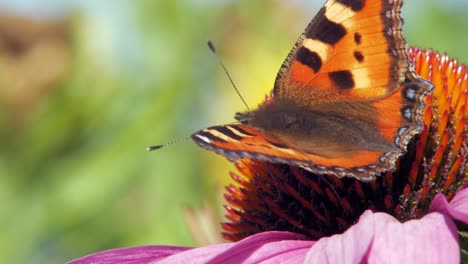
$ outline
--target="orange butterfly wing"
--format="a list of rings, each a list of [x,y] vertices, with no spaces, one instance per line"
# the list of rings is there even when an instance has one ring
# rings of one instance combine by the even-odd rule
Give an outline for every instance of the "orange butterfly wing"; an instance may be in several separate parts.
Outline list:
[[[408,57],[406,53],[406,45],[401,33],[402,20],[400,14],[401,0],[389,1],[363,0],[336,0],[327,2],[303,33],[281,68],[276,80],[274,91],[275,98],[292,100],[309,106],[310,102],[321,103],[343,101],[351,101],[384,97],[396,91],[403,80],[409,68]]]
[[[273,136],[265,134],[248,126],[233,124],[234,125],[216,126],[204,129],[192,135],[192,139],[202,147],[224,156],[232,161],[244,158],[250,158],[272,162],[289,164],[295,166],[299,166],[312,171],[321,172],[324,170],[333,170],[333,174],[342,175],[346,171],[340,167],[334,167],[333,164],[336,160],[324,158],[319,155],[306,154],[300,150],[285,144]],[[353,155],[340,160],[340,162],[352,162],[360,166],[365,166],[375,161],[374,158],[378,153],[377,151],[364,151],[357,152]],[[364,175],[364,171],[356,170],[356,174],[360,172]],[[310,163],[313,159],[316,163]]]
[[[413,136],[421,131],[422,117],[425,96],[432,90],[432,84],[418,77],[406,53],[406,44],[401,33],[402,20],[400,16],[401,0],[329,0],[312,21],[301,36],[283,64],[278,74],[271,98],[256,110],[235,116],[243,125],[215,126],[195,133],[192,137],[199,145],[233,160],[246,157],[302,167],[312,172],[354,177],[363,180],[370,180],[383,171],[395,169],[395,162],[406,150],[406,145]]]

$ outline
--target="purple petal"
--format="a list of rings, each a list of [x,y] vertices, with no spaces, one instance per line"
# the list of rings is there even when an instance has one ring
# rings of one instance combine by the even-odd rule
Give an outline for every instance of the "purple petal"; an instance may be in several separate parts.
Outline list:
[[[102,264],[121,263],[128,264],[138,264],[149,263],[163,259],[168,256],[182,252],[192,248],[186,247],[162,246],[137,246],[139,247],[134,247],[114,249],[104,251],[85,256],[74,260],[68,263],[71,264],[96,263]]]
[[[360,263],[364,258],[371,244],[374,235],[373,220],[373,213],[370,211],[365,211],[361,216],[358,223],[347,230],[344,234],[323,238],[316,242],[314,246],[307,255],[306,263]]]
[[[308,252],[315,242],[313,241],[306,241],[304,236],[287,232],[263,232],[249,237],[236,243],[230,243],[220,244],[197,248],[180,253],[167,258],[157,263],[246,263],[244,264],[253,263],[299,263],[303,261],[307,252]]]
[[[458,263],[460,258],[455,224],[450,217],[439,213],[432,213],[419,220],[414,220],[402,223],[386,213],[373,213],[367,210],[361,217],[358,223],[350,228],[343,234],[321,239],[317,241],[307,256],[305,263],[360,263],[364,262],[371,263]]]
[[[468,188],[464,188],[456,194],[450,203],[448,203],[445,197],[441,194],[437,194],[433,200],[430,208],[429,212],[438,212],[443,214],[448,215],[468,225]]]

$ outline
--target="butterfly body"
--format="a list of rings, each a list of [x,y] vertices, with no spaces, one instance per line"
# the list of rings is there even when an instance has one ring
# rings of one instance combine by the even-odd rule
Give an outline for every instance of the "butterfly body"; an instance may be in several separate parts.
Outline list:
[[[380,150],[384,149],[388,151],[396,150],[396,147],[389,143],[378,134],[374,133],[378,117],[375,113],[374,109],[366,102],[354,103],[329,103],[306,107],[298,107],[292,102],[276,102],[260,108],[256,111],[244,114],[241,123],[257,129],[266,135],[277,140],[285,143],[285,145],[292,147],[306,153],[324,156],[334,158],[348,155],[354,151],[361,150]],[[347,114],[343,115],[344,110]]]
[[[401,0],[328,0],[300,37],[280,69],[271,95],[257,110],[235,114],[240,124],[210,127],[191,135],[195,142],[205,148],[216,152],[231,160],[250,158],[299,166],[313,172],[353,177],[363,180],[370,180],[383,171],[395,169],[395,161],[405,152],[408,141],[422,129],[422,115],[425,97],[432,89],[433,85],[416,75],[406,53],[406,44],[401,33],[402,20],[400,16]]]

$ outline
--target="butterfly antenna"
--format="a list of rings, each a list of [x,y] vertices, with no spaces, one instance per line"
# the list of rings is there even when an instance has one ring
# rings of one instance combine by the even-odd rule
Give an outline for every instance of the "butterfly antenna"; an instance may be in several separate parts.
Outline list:
[[[244,104],[249,112],[250,110],[250,109],[236,86],[233,81],[230,75],[221,59],[217,53],[214,44],[213,44],[210,39],[208,42],[208,45],[210,49],[216,57],[218,60],[218,61],[222,67],[230,81],[232,85],[236,91],[238,95],[241,99]]]
[[[152,151],[160,149],[164,147],[166,147],[170,145],[181,143],[186,141],[190,138],[189,137],[185,137],[185,138],[174,140],[164,144],[151,146],[147,147],[147,151]]]

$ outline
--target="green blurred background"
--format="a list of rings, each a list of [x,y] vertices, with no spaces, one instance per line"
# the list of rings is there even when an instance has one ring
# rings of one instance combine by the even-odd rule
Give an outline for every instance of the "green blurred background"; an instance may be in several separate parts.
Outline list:
[[[206,201],[212,201],[218,214],[222,215],[221,195],[217,190],[228,181],[228,172],[234,168],[221,157],[198,148],[189,141],[150,153],[144,150],[148,146],[186,137],[196,130],[212,125],[232,122],[234,113],[245,108],[206,45],[207,40],[213,40],[239,89],[251,107],[256,106],[271,88],[277,71],[296,39],[324,1],[302,0],[289,1],[271,0],[244,1],[214,0],[62,1],[0,0],[0,263],[60,263],[94,252],[112,248],[149,244],[196,245],[186,224],[185,211],[187,207],[199,207]],[[468,2],[464,0],[436,1],[408,1],[404,7],[405,33],[409,44],[444,51],[466,63],[468,59]]]

